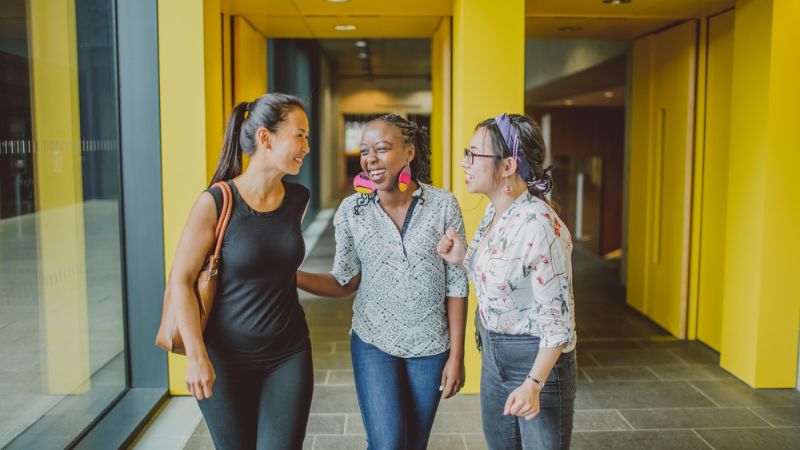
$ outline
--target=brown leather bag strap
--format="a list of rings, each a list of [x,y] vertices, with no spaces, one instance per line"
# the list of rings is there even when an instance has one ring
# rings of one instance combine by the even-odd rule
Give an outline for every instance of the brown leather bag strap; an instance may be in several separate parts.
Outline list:
[[[227,182],[221,181],[212,185],[221,188],[223,203],[216,227],[215,234],[216,241],[214,251],[214,257],[218,258],[220,254],[225,232],[229,223],[232,212],[233,202],[231,189]]]

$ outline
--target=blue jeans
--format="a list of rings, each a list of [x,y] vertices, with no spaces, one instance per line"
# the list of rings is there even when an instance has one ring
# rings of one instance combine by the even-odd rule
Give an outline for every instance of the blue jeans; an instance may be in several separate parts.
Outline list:
[[[480,399],[482,419],[485,439],[490,450],[569,449],[572,433],[577,370],[575,351],[561,354],[552,370],[540,395],[540,413],[530,422],[521,417],[503,415],[505,403],[511,392],[521,385],[532,368],[539,349],[539,337],[506,335],[484,330],[481,335],[483,345]]]
[[[443,370],[449,355],[449,351],[434,356],[411,358],[404,358],[393,356],[362,340],[352,331],[351,336],[351,351],[356,389],[367,438],[369,450],[422,450],[426,448],[441,394],[439,390]]]

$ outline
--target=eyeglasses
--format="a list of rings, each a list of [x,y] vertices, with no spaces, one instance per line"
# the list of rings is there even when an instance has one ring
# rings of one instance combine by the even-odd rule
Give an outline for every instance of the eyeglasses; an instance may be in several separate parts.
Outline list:
[[[469,148],[464,148],[464,158],[468,163],[469,165],[473,165],[475,157],[489,158],[496,159],[501,159],[503,158],[496,155],[486,154],[481,154],[472,152]]]

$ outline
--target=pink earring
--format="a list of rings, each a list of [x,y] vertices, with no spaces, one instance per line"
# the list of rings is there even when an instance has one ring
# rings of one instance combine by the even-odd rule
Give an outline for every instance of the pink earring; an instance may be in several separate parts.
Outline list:
[[[375,192],[377,188],[375,184],[370,180],[365,172],[361,172],[354,178],[353,183],[354,189],[358,192],[364,194],[371,194]]]
[[[401,192],[405,192],[410,184],[411,178],[410,166],[408,165],[400,172],[398,179],[398,187]]]
[[[511,195],[513,191],[511,186],[510,185],[507,180],[506,180],[505,184],[503,188],[503,193],[507,195]]]

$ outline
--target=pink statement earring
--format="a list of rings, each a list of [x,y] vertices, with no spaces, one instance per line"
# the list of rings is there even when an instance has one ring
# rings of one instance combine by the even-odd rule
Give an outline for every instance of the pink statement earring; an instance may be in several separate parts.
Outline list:
[[[354,178],[353,183],[354,189],[358,192],[364,194],[371,194],[375,192],[377,188],[375,184],[370,180],[365,172],[361,172]]]
[[[506,179],[502,192],[507,195],[511,195],[513,193],[513,189],[512,188]]]
[[[398,187],[401,192],[405,192],[410,184],[411,178],[410,166],[408,165],[400,172],[398,179]]]

